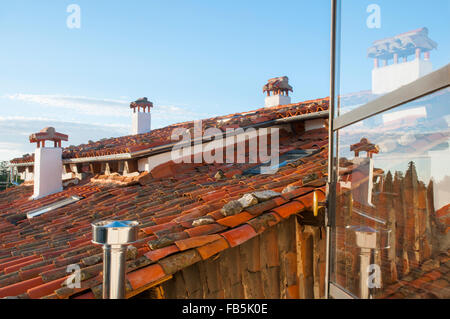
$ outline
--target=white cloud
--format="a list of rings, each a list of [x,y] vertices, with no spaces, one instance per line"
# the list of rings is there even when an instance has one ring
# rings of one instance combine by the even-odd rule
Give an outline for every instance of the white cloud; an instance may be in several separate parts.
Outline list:
[[[43,106],[60,108],[69,109],[75,112],[90,115],[103,115],[119,117],[130,115],[130,111],[127,107],[129,102],[122,100],[106,99],[102,99],[80,96],[54,95],[28,94],[17,93],[15,94],[4,95],[3,97],[14,101],[18,101],[38,104]]]
[[[18,143],[4,142],[0,142],[0,149],[13,150],[20,146],[20,144]]]
[[[5,149],[0,148],[0,161],[7,161],[12,159],[15,158],[21,157],[24,153],[19,150],[15,150]]]
[[[104,138],[121,136],[130,134],[128,125],[116,124],[86,123],[82,123],[75,121],[62,121],[49,118],[37,117],[29,117],[14,116],[10,117],[0,117],[0,160],[10,160],[16,157],[20,157],[24,154],[29,153],[33,153],[35,148],[34,144],[29,143],[28,136],[32,133],[40,131],[43,127],[50,126],[55,127],[57,131],[69,135],[69,142],[63,142],[63,146],[84,144],[91,140],[95,141]]]
[[[92,116],[113,117],[125,119],[130,119],[130,124],[126,124],[131,126],[131,111],[129,107],[130,102],[126,100],[108,99],[103,99],[81,96],[73,96],[53,94],[54,95],[32,94],[17,93],[4,95],[1,97],[13,101],[15,101],[41,105],[45,107],[68,109],[79,114]],[[192,111],[189,106],[161,105],[156,104],[152,111],[153,127],[162,127],[170,124],[209,117],[212,116],[209,114]]]
[[[22,145],[19,143],[4,142],[0,142],[0,159],[4,160],[22,156],[23,152],[20,150]]]
[[[36,117],[14,116],[8,116],[4,117],[0,116],[0,122],[7,122],[9,123],[14,122],[16,123],[21,121],[26,122],[36,122],[53,123],[70,124],[74,125],[75,124],[82,125],[95,126],[99,126],[107,128],[114,128],[118,129],[129,130],[130,125],[114,123],[85,122],[71,120],[65,121],[60,119],[43,117]],[[32,133],[21,132],[27,136]],[[2,124],[5,125],[9,125],[6,123]],[[41,129],[45,127],[44,125]]]
[[[85,144],[90,140],[96,141],[104,138],[117,137],[131,134],[131,112],[128,100],[102,99],[79,96],[29,94],[17,93],[0,96],[2,98],[21,104],[21,108],[17,108],[17,114],[9,112],[9,116],[0,116],[0,160],[9,160],[15,157],[19,157],[26,153],[33,153],[35,145],[29,144],[28,137],[31,133],[40,131],[44,127],[53,126],[59,132],[69,135],[69,142],[62,146]],[[152,110],[152,128],[160,128],[171,124],[210,117],[209,114],[195,112],[188,106],[162,105],[156,105]],[[35,109],[36,104],[50,108],[47,112],[41,112],[36,116],[30,116],[36,114]],[[27,107],[34,110],[28,117],[21,114],[27,114]]]

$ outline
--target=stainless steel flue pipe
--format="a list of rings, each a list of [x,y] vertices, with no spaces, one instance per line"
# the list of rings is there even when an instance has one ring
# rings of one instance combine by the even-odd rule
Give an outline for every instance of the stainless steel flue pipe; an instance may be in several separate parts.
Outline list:
[[[103,245],[103,299],[125,299],[125,279],[127,246],[138,240],[138,222],[131,221],[106,220],[98,222],[92,224],[93,236],[92,242]]]

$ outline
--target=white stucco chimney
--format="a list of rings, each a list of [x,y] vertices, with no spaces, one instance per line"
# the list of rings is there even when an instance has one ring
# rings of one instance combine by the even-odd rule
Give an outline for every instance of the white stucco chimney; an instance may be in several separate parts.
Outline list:
[[[422,28],[397,35],[393,37],[380,40],[374,42],[373,46],[368,49],[368,57],[374,59],[374,67],[372,71],[372,94],[384,94],[397,89],[433,71],[432,64],[430,60],[430,51],[437,48],[437,43],[432,40],[428,37],[428,28]],[[409,62],[407,57],[411,57]],[[391,60],[392,64],[387,63]],[[421,57],[423,52],[423,60]]]
[[[292,87],[288,83],[288,76],[284,76],[280,77],[269,79],[267,84],[263,86],[263,93],[266,92],[267,94],[265,101],[265,107],[271,107],[275,106],[291,104],[291,98],[289,95],[289,91],[293,91]]]
[[[145,97],[135,101],[130,104],[130,108],[133,109],[132,120],[132,135],[147,133],[151,131],[151,115],[150,111],[154,104]],[[141,110],[142,107],[142,112]]]
[[[53,127],[47,127],[37,133],[30,135],[30,142],[32,143],[37,142],[37,147],[35,152],[34,167],[34,191],[32,199],[37,199],[62,191],[62,154],[61,141],[68,141],[68,137],[67,135],[56,132]],[[45,142],[48,141],[54,141],[54,147],[46,147]]]

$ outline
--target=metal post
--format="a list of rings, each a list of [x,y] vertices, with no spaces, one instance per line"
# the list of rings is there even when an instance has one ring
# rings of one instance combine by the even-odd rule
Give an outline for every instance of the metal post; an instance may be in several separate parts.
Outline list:
[[[368,271],[367,271],[370,264],[371,250],[372,249],[366,248],[361,248],[360,257],[360,298],[363,299],[369,299],[368,275]]]
[[[106,220],[92,224],[93,230],[93,243],[99,244],[103,244],[103,299],[125,299],[125,294],[126,253],[128,244],[135,242],[138,238],[138,222],[134,221],[120,221]]]
[[[102,298],[105,299],[110,299],[111,281],[111,246],[109,245],[104,245],[103,248],[103,283]]]
[[[104,280],[103,293],[103,299],[125,299],[125,266],[127,246],[123,245],[104,245],[103,248],[104,253],[103,276]]]
[[[334,125],[333,123],[335,110],[336,70],[336,49],[337,39],[336,41],[337,31],[338,0],[331,0],[331,16],[330,57],[331,55],[330,64],[330,89],[329,110],[328,155],[328,172],[327,203],[326,226],[326,260],[325,283],[325,298],[329,298],[330,260],[331,249],[330,251],[331,238],[330,231],[331,233],[332,218],[334,218],[330,215],[335,213],[335,182],[333,165],[334,143]]]
[[[11,180],[12,181],[11,177],[12,173],[11,175],[11,170],[10,168],[7,172],[6,184],[5,189],[5,190],[9,188],[8,187]]]

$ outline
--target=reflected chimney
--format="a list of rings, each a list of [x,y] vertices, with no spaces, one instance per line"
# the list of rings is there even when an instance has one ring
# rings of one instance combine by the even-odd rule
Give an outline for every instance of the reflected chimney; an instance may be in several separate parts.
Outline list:
[[[428,37],[428,28],[422,28],[391,37],[375,41],[372,46],[368,49],[368,57],[374,59],[374,67],[372,71],[372,94],[384,94],[390,92],[419,78],[433,71],[430,59],[430,51],[437,48],[437,43],[432,40]],[[408,62],[408,56],[414,57]],[[399,58],[403,59],[403,63],[399,63]],[[392,64],[387,63],[389,60],[393,60]],[[423,52],[424,59],[420,59]],[[378,63],[381,59],[382,63]]]
[[[350,146],[350,151],[355,152],[355,158],[351,161],[358,166],[354,170],[352,177],[352,184],[354,182],[353,199],[358,202],[368,206],[373,206],[372,201],[373,182],[374,170],[374,163],[372,159],[373,155],[379,153],[379,146],[371,143],[366,138],[362,138],[360,142]],[[360,152],[367,152],[367,158],[359,158]]]

